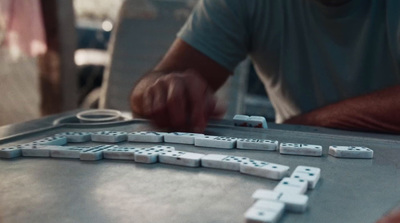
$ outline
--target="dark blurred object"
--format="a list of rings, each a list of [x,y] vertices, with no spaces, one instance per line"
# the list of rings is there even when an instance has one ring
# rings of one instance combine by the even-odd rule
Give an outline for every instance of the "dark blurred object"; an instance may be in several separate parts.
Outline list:
[[[90,48],[106,50],[107,49],[113,27],[113,22],[109,20],[105,20],[102,22],[98,22],[82,21],[78,22],[76,29],[77,33],[78,43],[78,49],[86,48]]]
[[[85,21],[80,21],[76,27],[78,40],[78,49],[75,53],[75,62],[78,68],[79,94],[78,104],[82,107],[91,107],[93,108],[98,107],[98,100],[86,99],[90,92],[101,86],[102,82],[104,69],[108,61],[108,55],[107,50],[113,28],[113,22],[109,20],[104,20],[103,22]]]
[[[77,44],[76,43],[75,21],[72,1],[63,1],[41,0],[42,13],[45,30],[46,43],[48,51],[38,57],[38,61],[41,101],[41,115],[48,115],[77,108],[77,84],[78,80],[76,66],[73,59]]]

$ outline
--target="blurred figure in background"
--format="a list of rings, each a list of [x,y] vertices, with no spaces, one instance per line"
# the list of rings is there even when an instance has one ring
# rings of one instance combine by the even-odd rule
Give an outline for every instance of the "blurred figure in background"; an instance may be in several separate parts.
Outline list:
[[[3,40],[0,42],[2,46],[8,47],[11,54],[15,57],[22,53],[33,57],[45,53],[47,49],[41,7],[39,0],[0,0],[0,25],[4,32]]]

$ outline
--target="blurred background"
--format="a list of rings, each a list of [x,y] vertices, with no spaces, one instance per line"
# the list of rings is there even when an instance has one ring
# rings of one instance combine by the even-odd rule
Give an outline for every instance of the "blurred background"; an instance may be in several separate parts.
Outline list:
[[[51,0],[36,0],[41,9],[47,46],[46,54],[30,55],[7,46],[6,36],[11,33],[10,28],[11,20],[0,22],[0,125],[22,122],[43,116],[80,108],[111,108],[126,111],[130,111],[128,98],[131,88],[140,76],[156,65],[166,51],[198,0]],[[259,115],[266,117],[268,121],[274,121],[275,113],[262,85],[257,76],[248,58],[237,67],[233,76],[217,94],[222,100],[229,101],[228,111],[225,117],[230,118],[236,114]],[[0,4],[2,14],[9,13],[7,17],[17,22],[32,11],[32,7],[24,0],[1,0],[12,2],[8,4]],[[30,26],[31,33],[39,30],[34,26]],[[16,3],[23,1],[28,4],[23,7]],[[18,14],[13,8],[23,12]],[[23,11],[25,6],[29,11]],[[21,33],[26,36],[31,34]]]

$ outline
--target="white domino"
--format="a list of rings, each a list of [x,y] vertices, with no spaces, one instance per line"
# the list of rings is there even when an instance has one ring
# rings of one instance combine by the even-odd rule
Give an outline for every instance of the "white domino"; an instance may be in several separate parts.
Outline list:
[[[80,152],[80,160],[93,161],[99,160],[103,159],[103,151],[107,149],[117,148],[119,146],[113,145],[102,145],[98,146],[95,146],[91,148],[84,150]]]
[[[239,149],[259,150],[269,150],[273,151],[277,150],[278,145],[278,141],[269,140],[259,139],[246,139],[242,138],[237,140],[237,146],[235,146]]]
[[[203,137],[206,135],[202,134],[191,133],[179,132],[171,132],[173,133],[168,133],[164,135],[164,142],[170,143],[185,144],[189,144],[193,145],[195,142],[195,138],[198,137]]]
[[[161,163],[177,165],[192,167],[198,167],[200,166],[201,158],[205,155],[203,154],[186,152],[169,150],[164,152],[159,153],[159,162]]]
[[[366,147],[354,146],[330,146],[329,149],[329,154],[332,156],[340,158],[355,158],[368,159],[372,159],[373,157],[373,150],[370,149]]]
[[[253,203],[252,207],[257,208],[269,210],[282,211],[283,211],[285,205],[284,204],[284,203],[277,201],[264,200],[260,200]]]
[[[91,134],[93,133],[87,132],[62,132],[64,133],[59,133],[54,136],[59,136],[67,138],[67,142],[86,142],[91,141]]]
[[[265,162],[266,161],[249,160],[249,161],[241,163],[240,166],[240,172],[245,174],[262,177],[270,179],[279,180],[286,176],[287,176],[289,168],[288,166],[277,164]]]
[[[281,193],[279,199],[281,202],[285,203],[285,209],[289,211],[294,212],[301,213],[306,211],[308,204],[308,196],[303,194],[282,193]]]
[[[250,117],[246,115],[236,115],[233,117],[234,125],[235,126],[247,127],[248,126],[248,122],[247,122]]]
[[[54,136],[52,137],[48,137],[31,142],[34,144],[45,145],[53,145],[62,146],[66,144],[67,144],[67,139],[66,137],[58,136]]]
[[[308,184],[308,188],[311,189],[315,188],[315,187],[318,182],[320,178],[320,172],[321,172],[320,168],[315,167],[303,166],[297,166],[296,168],[291,175],[291,178],[298,178],[302,179],[307,180]]]
[[[265,118],[261,116],[251,116],[247,119],[248,127],[258,128],[262,128],[266,129],[268,128],[267,123]]]
[[[304,194],[307,190],[307,188],[308,184],[306,180],[302,179],[285,177],[285,178],[282,179],[274,189],[275,192],[289,193],[292,194]]]
[[[154,148],[146,148],[141,150],[135,151],[134,158],[135,162],[144,163],[157,163],[158,161],[158,152],[156,152]]]
[[[299,194],[285,193],[277,192],[269,190],[262,189],[258,189],[253,193],[252,197],[255,201],[260,200],[271,200],[280,201],[284,203],[285,203],[285,208],[287,211],[300,213],[306,211],[308,204],[308,197],[307,195]]]
[[[98,142],[102,142],[115,143],[125,141],[127,140],[127,133],[122,131],[102,131],[98,132],[92,133],[91,138],[92,141]]]
[[[284,211],[285,206],[284,203],[278,201],[266,200],[260,200],[256,202],[246,211],[245,215],[246,223],[274,223],[278,221],[281,217]]]
[[[8,159],[13,158],[20,157],[22,153],[21,152],[21,148],[19,148],[16,146],[12,146],[10,147],[6,147],[0,148],[0,158],[6,158]]]
[[[231,149],[235,148],[236,144],[237,138],[232,137],[212,136],[206,136],[202,137],[199,137],[195,138],[195,146],[208,147],[214,148]]]
[[[114,148],[109,148],[103,151],[103,158],[106,159],[127,160],[134,160],[134,153],[138,151],[144,149],[144,148],[125,147],[116,147]]]
[[[203,156],[201,159],[201,165],[204,167],[220,169],[236,171],[240,171],[240,164],[244,162],[244,161],[248,161],[251,159],[244,157],[231,156],[216,154],[210,154]]]
[[[135,151],[134,158],[135,162],[144,163],[154,163],[158,162],[158,157],[161,152],[175,151],[174,150],[176,149],[174,147],[168,146],[153,146],[155,147],[145,148],[144,149]]]
[[[34,148],[36,146],[41,145],[35,142],[31,142],[29,143],[21,144],[17,145],[17,147],[22,149],[23,148]]]
[[[289,143],[281,143],[280,145],[279,152],[282,154],[301,155],[306,156],[322,156],[322,146],[318,145],[303,144]]]
[[[159,146],[154,146],[150,148],[153,149],[157,152],[160,153],[160,152],[173,151],[175,150],[175,147],[169,146],[165,146],[157,145]]]
[[[262,199],[265,200],[278,200],[281,193],[269,190],[263,189],[257,189],[252,195],[252,199],[253,197],[254,201]]]
[[[50,150],[54,148],[58,148],[63,146],[53,145],[41,145],[34,143],[30,143],[26,144],[20,145],[22,156],[29,157],[50,157]]]
[[[75,146],[60,146],[58,147],[53,147],[50,151],[50,157],[57,158],[69,158],[80,159],[80,154],[81,152],[89,149],[93,147],[85,146],[86,147]]]
[[[143,131],[141,132],[133,132],[128,134],[128,141],[137,142],[163,142],[165,133],[161,132],[153,132]]]

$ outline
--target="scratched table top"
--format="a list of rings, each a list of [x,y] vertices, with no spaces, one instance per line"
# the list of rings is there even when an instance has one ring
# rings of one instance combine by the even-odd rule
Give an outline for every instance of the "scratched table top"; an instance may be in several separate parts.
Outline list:
[[[273,189],[279,181],[246,175],[236,172],[204,168],[193,168],[161,164],[141,164],[130,161],[104,160],[90,162],[71,159],[37,158],[17,158],[12,160],[0,159],[0,222],[244,222],[244,212],[252,205],[252,193],[258,188]],[[205,134],[247,138],[272,139],[284,142],[315,144],[323,145],[323,157],[314,157],[281,155],[276,151],[266,151],[230,150],[196,147],[188,145],[161,143],[143,143],[123,142],[116,145],[143,146],[150,146],[162,144],[174,146],[178,150],[208,154],[212,153],[242,156],[290,166],[290,173],[299,165],[307,165],[321,168],[321,179],[314,190],[308,190],[309,206],[306,212],[302,214],[285,213],[280,222],[374,222],[387,212],[400,204],[400,137],[394,135],[372,134],[296,126],[269,124],[271,129],[256,129],[241,127],[234,127],[230,120],[210,122]],[[157,130],[145,120],[122,121],[110,124],[53,124],[54,119],[61,116],[55,116],[27,123],[24,129],[24,123],[0,128],[0,146],[20,144],[67,131],[92,131],[107,130],[128,131]],[[339,159],[328,155],[329,145],[349,145],[366,146],[374,150],[374,159]],[[89,145],[100,144],[91,142],[78,145]]]

